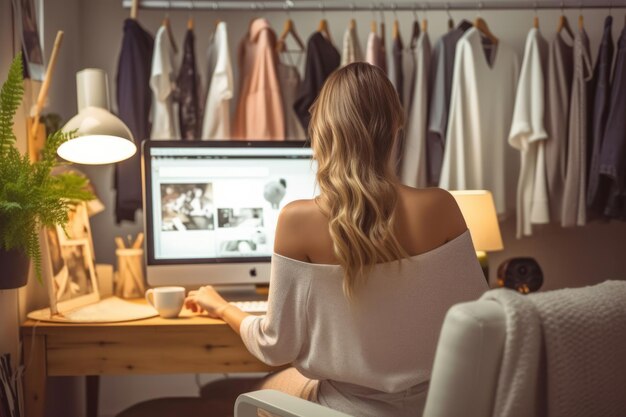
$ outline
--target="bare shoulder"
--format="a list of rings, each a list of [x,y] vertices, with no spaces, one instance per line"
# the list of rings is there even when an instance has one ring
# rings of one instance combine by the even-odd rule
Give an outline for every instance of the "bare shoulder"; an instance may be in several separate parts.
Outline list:
[[[422,218],[427,219],[430,225],[437,228],[446,241],[453,239],[463,233],[467,230],[467,226],[455,198],[449,191],[435,187],[420,189],[402,186],[399,190],[399,197],[406,200],[405,204],[412,212],[419,213]]]
[[[315,201],[316,200],[298,200],[291,202],[284,207],[281,211],[277,222],[274,245],[274,252],[281,255],[294,259],[304,261],[308,261],[307,250],[307,241],[306,237],[310,232],[311,226],[322,215]]]
[[[280,213],[278,223],[283,222],[285,226],[294,225],[298,225],[303,221],[310,220],[312,216],[319,215],[320,211],[314,199],[306,199],[304,200],[296,200],[289,203],[282,208]]]
[[[450,209],[454,207],[458,207],[454,198],[451,193],[443,189],[435,187],[425,188],[414,188],[402,185],[398,189],[401,198],[407,199],[410,203],[415,204],[416,203],[425,208],[442,209]]]

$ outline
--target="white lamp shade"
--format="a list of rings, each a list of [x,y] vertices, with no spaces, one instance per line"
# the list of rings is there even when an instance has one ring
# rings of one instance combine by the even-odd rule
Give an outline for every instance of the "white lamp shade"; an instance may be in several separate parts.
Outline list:
[[[92,106],[84,108],[63,127],[64,132],[76,131],[76,138],[67,141],[60,146],[57,152],[59,156],[68,161],[83,164],[105,164],[118,162],[131,157],[136,153],[137,148],[133,141],[132,134],[126,125],[117,117],[105,109]]]
[[[494,202],[491,192],[483,190],[469,190],[467,191],[451,191],[459,206],[471,234],[474,245],[476,251],[496,251],[504,249]]]

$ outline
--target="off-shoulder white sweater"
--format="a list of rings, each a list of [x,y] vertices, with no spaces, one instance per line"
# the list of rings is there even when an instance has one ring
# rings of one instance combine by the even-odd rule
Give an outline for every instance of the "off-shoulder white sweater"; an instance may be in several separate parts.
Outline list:
[[[317,402],[356,416],[414,416],[424,399],[440,330],[446,312],[453,304],[478,298],[488,287],[477,260],[470,235],[466,232],[434,250],[401,261],[375,265],[368,277],[367,282],[351,304],[342,292],[342,271],[341,266],[305,263],[276,254],[272,257],[268,312],[266,316],[246,316],[240,327],[243,342],[252,354],[269,365],[293,364],[304,376],[319,381]]]

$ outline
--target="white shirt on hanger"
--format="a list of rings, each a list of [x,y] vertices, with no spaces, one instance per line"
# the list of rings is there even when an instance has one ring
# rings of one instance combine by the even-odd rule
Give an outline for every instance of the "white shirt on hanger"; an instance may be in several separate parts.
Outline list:
[[[382,39],[374,32],[370,32],[367,43],[366,48],[366,55],[365,59],[367,63],[378,66],[382,68],[383,66],[382,58],[384,58],[381,53]]]
[[[344,34],[343,43],[343,48],[341,56],[341,67],[345,66],[351,63],[363,61],[363,55],[361,47],[356,28],[347,28]]]
[[[429,77],[431,54],[431,44],[427,32],[421,32],[415,50],[415,60],[416,64],[414,90],[411,101],[412,105],[409,113],[404,145],[402,153],[402,159],[401,180],[404,185],[421,188],[427,186],[426,151],[426,138],[428,126]]]
[[[212,74],[205,104],[201,138],[204,139],[230,139],[231,135],[230,128],[230,101],[233,97],[234,87],[231,62],[228,44],[227,27],[225,22],[219,22],[216,28],[213,40],[214,44],[213,52],[216,58],[214,70]]]
[[[532,28],[527,37],[523,62],[518,85],[509,142],[511,146],[520,151],[521,165],[517,191],[517,237],[532,235],[532,223],[539,224],[549,223],[549,209],[545,153],[545,145],[548,135],[544,126],[545,100],[545,74],[547,59],[547,43],[537,28]]]
[[[166,27],[162,25],[157,32],[155,38],[150,81],[150,86],[153,93],[152,120],[152,126],[150,138],[154,140],[165,139],[181,139],[180,131],[178,119],[178,113],[173,95],[176,88],[176,82],[175,57]]]
[[[499,42],[491,54],[491,64],[487,59],[481,33],[475,28],[470,28],[459,41],[456,52],[449,119],[440,183],[440,187],[452,190],[486,189],[493,193],[497,214],[502,215],[506,212],[505,179],[505,146],[510,130],[518,72],[518,59],[514,51],[503,42]]]

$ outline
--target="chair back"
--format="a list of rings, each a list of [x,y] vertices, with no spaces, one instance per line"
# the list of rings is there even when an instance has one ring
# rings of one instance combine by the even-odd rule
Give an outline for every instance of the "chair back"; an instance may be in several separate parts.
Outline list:
[[[492,415],[499,372],[503,354],[506,329],[505,315],[501,306],[494,301],[481,300],[456,304],[447,312],[441,331],[434,361],[427,400],[422,417],[451,417],[455,416],[474,417],[484,417]]]

